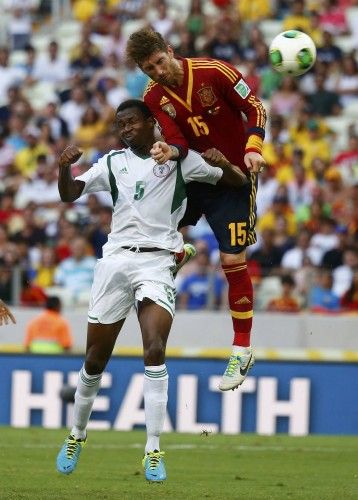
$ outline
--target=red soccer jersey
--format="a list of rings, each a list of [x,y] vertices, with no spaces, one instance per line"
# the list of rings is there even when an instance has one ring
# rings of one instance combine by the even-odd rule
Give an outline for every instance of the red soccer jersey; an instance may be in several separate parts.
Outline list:
[[[261,151],[266,115],[262,104],[251,92],[241,73],[228,63],[208,58],[183,58],[184,79],[182,85],[177,87],[162,86],[154,82],[150,82],[144,95],[144,100],[156,117],[161,127],[164,138],[170,144],[179,146],[185,156],[187,146],[200,152],[212,147],[219,149],[231,162],[246,170],[243,160],[245,151]],[[242,113],[246,116],[247,122],[245,125]]]

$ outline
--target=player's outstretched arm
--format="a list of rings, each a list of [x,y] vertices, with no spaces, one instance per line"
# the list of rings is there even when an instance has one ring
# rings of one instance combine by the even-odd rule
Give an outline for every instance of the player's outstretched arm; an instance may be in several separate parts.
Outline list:
[[[61,200],[65,202],[72,202],[80,197],[85,186],[85,182],[80,180],[75,180],[71,171],[71,165],[77,162],[82,155],[82,151],[75,145],[70,145],[61,153],[59,160],[59,171],[58,186]]]
[[[0,326],[2,326],[4,324],[8,324],[10,319],[14,324],[16,323],[16,319],[15,318],[6,304],[0,299]]]
[[[219,181],[231,186],[240,187],[248,183],[248,179],[241,169],[237,166],[232,165],[229,161],[220,151],[215,148],[210,148],[201,155],[206,162],[211,165],[222,169],[223,173],[222,177]]]

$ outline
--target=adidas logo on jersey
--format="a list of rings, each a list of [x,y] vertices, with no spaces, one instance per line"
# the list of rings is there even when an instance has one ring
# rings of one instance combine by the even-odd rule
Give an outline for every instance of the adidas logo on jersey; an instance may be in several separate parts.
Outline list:
[[[236,304],[250,304],[251,302],[247,296],[245,296],[239,299],[239,300],[234,303]]]
[[[168,103],[169,101],[169,99],[165,96],[163,96],[160,101],[160,106],[162,106]]]
[[[119,173],[124,173],[128,174],[128,171],[126,166],[122,167],[119,171]]]

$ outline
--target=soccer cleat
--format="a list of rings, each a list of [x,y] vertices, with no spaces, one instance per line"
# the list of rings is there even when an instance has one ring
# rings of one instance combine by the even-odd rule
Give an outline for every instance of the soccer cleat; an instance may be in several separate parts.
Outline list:
[[[179,253],[176,254],[176,264],[173,272],[173,276],[175,277],[180,269],[193,257],[197,254],[196,249],[192,244],[188,243],[185,243],[183,247],[183,251]]]
[[[84,445],[85,445],[87,438],[83,440],[79,439],[76,439],[73,435],[69,435],[59,453],[57,457],[57,461],[56,463],[58,472],[65,474],[69,474],[73,472],[77,465],[78,459]]]
[[[146,453],[142,461],[143,466],[145,471],[145,477],[147,481],[154,482],[161,482],[167,479],[166,472],[163,458],[164,452],[159,451],[155,449],[154,451]]]
[[[221,381],[218,388],[222,391],[233,390],[243,383],[246,377],[249,370],[254,364],[254,356],[251,349],[247,354],[232,355],[229,360],[228,364]]]

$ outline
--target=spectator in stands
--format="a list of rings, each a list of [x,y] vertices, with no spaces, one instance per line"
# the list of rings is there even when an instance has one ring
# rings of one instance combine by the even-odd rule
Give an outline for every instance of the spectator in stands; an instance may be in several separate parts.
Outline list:
[[[36,126],[30,125],[24,130],[24,134],[27,144],[27,146],[18,152],[15,157],[15,165],[19,172],[26,178],[30,178],[36,171],[39,157],[48,155],[50,151],[49,146],[41,141],[40,138],[41,132]]]
[[[263,278],[278,271],[279,269],[282,257],[282,252],[274,243],[274,236],[275,234],[273,229],[266,229],[262,231],[258,248],[251,253],[250,257],[250,261],[255,261],[259,266],[261,273],[260,273]]]
[[[98,258],[102,258],[102,249],[103,245],[107,242],[108,238],[108,234],[110,233],[112,216],[113,211],[111,207],[107,206],[102,206],[99,210],[99,215],[98,220],[93,227],[89,230],[89,240],[94,250],[95,256]]]
[[[212,307],[217,308],[220,306],[225,285],[223,277],[211,268],[208,250],[199,250],[195,259],[196,267],[195,271],[184,278],[179,288],[178,295],[178,306],[180,309],[195,310],[206,309]]]
[[[312,203],[313,197],[313,193],[315,186],[315,182],[307,177],[306,171],[302,164],[299,163],[294,166],[294,178],[288,184],[288,193],[289,201],[291,206],[295,212],[299,211],[302,206],[308,206]]]
[[[272,3],[268,0],[236,0],[234,3],[241,21],[246,22],[255,23],[266,18],[271,18],[273,14],[272,7]]]
[[[21,68],[15,67],[9,65],[9,49],[6,47],[0,47],[0,105],[3,105],[7,103],[7,92],[10,87],[14,85],[18,85],[22,83],[26,76],[25,72]]]
[[[104,133],[106,129],[106,125],[101,118],[99,113],[93,106],[89,105],[85,110],[81,118],[81,122],[74,135],[74,139],[79,148],[85,153],[85,158],[89,158],[89,154],[92,152],[94,143],[97,135]]]
[[[307,230],[301,229],[298,234],[296,246],[289,250],[284,254],[281,262],[281,266],[285,269],[296,270],[302,266],[306,256],[312,264],[317,265],[320,263],[321,253],[318,249],[310,246],[311,235]]]
[[[35,0],[5,0],[2,5],[9,14],[8,26],[7,26],[12,50],[22,50],[30,41],[32,29],[32,12],[35,11],[38,2]]]
[[[343,180],[345,185],[353,185],[358,183],[358,135],[354,133],[349,137],[349,141],[347,149],[340,152],[336,157],[332,163],[338,168]]]
[[[336,91],[339,94],[343,107],[348,107],[352,103],[357,102],[358,90],[358,65],[353,54],[349,54],[344,56],[342,63],[341,71],[338,79]]]
[[[13,296],[12,270],[7,266],[3,262],[0,257],[0,295],[4,302],[9,303],[7,304],[12,304]]]
[[[34,353],[59,353],[70,350],[73,344],[70,326],[66,320],[61,315],[61,300],[56,296],[49,296],[46,301],[45,310],[38,316],[31,320],[27,327],[24,346],[27,351]]]
[[[300,312],[300,307],[299,302],[296,297],[294,297],[295,286],[295,282],[291,275],[283,275],[281,278],[281,282],[282,292],[280,296],[271,299],[267,306],[267,310],[272,312],[291,313]]]
[[[319,269],[316,278],[316,285],[313,286],[310,292],[309,297],[308,304],[312,312],[338,312],[340,309],[340,303],[339,298],[332,290],[332,284],[333,282],[331,270]]]
[[[141,99],[149,80],[146,74],[140,70],[133,60],[129,59],[125,63],[123,70],[123,78],[124,86],[130,97],[136,99]]]
[[[339,95],[335,92],[326,90],[325,85],[325,77],[318,73],[315,77],[315,81],[316,89],[314,93],[308,96],[308,101],[310,105],[312,112],[317,115],[324,116],[332,115],[336,115],[340,114],[342,107],[341,107]]]
[[[44,289],[54,286],[54,279],[56,268],[56,256],[55,251],[53,247],[46,246],[41,249],[41,255],[39,264],[35,270],[35,276],[33,280],[34,284]]]
[[[97,260],[92,255],[88,255],[88,243],[85,238],[79,236],[70,242],[72,256],[62,261],[57,268],[55,275],[55,283],[63,287],[66,294],[76,303],[76,300],[85,301],[89,296],[90,290],[92,285],[94,269]]]
[[[320,26],[323,31],[327,31],[334,35],[339,35],[346,34],[348,30],[346,18],[344,9],[342,9],[337,0],[323,0],[323,8],[320,13]]]
[[[156,13],[153,20],[151,21],[151,25],[154,31],[158,32],[162,35],[164,39],[168,39],[172,33],[175,27],[175,22],[173,16],[169,13],[167,8],[167,4],[165,0],[158,0],[156,3]]]
[[[7,172],[9,168],[12,164],[15,157],[15,152],[11,145],[6,142],[7,132],[4,127],[0,123],[0,180],[6,177]]]
[[[67,57],[59,53],[59,46],[56,41],[52,40],[48,46],[47,52],[44,52],[36,57],[32,78],[36,80],[50,82],[54,84],[61,84],[70,78],[70,71]]]
[[[87,107],[88,102],[86,92],[82,86],[78,85],[71,89],[70,99],[61,105],[59,113],[60,117],[65,121],[70,134],[74,134],[77,129],[80,125],[81,119]]]
[[[21,275],[21,285],[20,302],[21,306],[32,307],[40,307],[44,306],[47,300],[47,296],[45,292],[42,288],[31,281],[27,275],[27,274],[24,270]]]
[[[319,229],[312,237],[310,243],[310,247],[317,249],[320,253],[319,263],[321,264],[324,253],[334,248],[338,245],[339,240],[336,231],[336,222],[334,219],[327,217],[322,217],[320,220]]]
[[[50,99],[45,108],[38,113],[37,126],[41,127],[43,123],[47,123],[50,129],[51,136],[55,142],[61,138],[65,138],[69,137],[69,133],[67,124],[65,120],[59,116],[58,109],[58,104],[56,99]]]
[[[16,320],[8,306],[0,299],[0,326],[4,325],[3,324],[7,325],[9,322],[10,319],[14,325],[15,323],[16,325]]]
[[[354,269],[358,268],[358,249],[354,246],[348,246],[343,253],[343,265],[336,267],[333,271],[333,290],[338,297],[342,297],[350,287],[352,282]]]
[[[309,174],[312,175],[312,161],[318,157],[322,159],[327,161],[331,159],[331,148],[329,143],[322,135],[320,131],[320,126],[318,121],[314,119],[310,119],[306,125],[308,134],[307,138],[301,138],[300,143],[300,147],[303,151],[304,155],[303,162],[304,166],[308,171]]]
[[[104,42],[102,50],[102,54],[105,59],[111,54],[115,54],[119,63],[123,63],[125,58],[125,53],[126,41],[124,35],[123,37],[121,22],[115,21],[109,25],[110,31],[109,35]]]
[[[262,215],[257,224],[257,230],[262,231],[265,229],[274,229],[278,218],[282,217],[286,220],[288,233],[291,236],[296,234],[296,222],[294,214],[289,204],[288,196],[283,192],[281,193],[277,192],[274,198],[270,209],[266,213]]]
[[[258,177],[258,186],[256,202],[257,206],[257,216],[260,217],[264,214],[269,210],[271,206],[279,185],[277,180],[274,175],[274,171],[272,170],[268,162],[268,166]],[[267,157],[264,155],[265,160],[267,161]]]
[[[323,31],[323,42],[322,46],[318,47],[317,52],[317,60],[324,63],[329,64],[341,61],[343,56],[342,51],[338,46],[334,44],[334,39],[332,35],[329,31]]]
[[[206,30],[207,19],[203,11],[203,4],[202,0],[191,0],[188,14],[185,23],[185,27],[188,32],[192,37],[192,40],[195,40],[198,36],[203,35]]]
[[[348,227],[342,225],[338,225],[335,230],[337,235],[338,241],[334,247],[327,250],[323,255],[321,263],[322,267],[332,270],[338,267],[343,265],[343,254],[348,245],[349,239]]]
[[[344,311],[351,311],[358,312],[358,268],[355,268],[350,288],[345,292],[341,299],[341,306]]]
[[[102,58],[98,55],[93,54],[92,49],[92,43],[88,40],[83,40],[78,49],[78,53],[77,57],[73,58],[70,65],[72,76],[78,75],[85,83],[89,82],[97,70],[103,67],[104,63]]]
[[[21,215],[21,219],[18,224],[16,232],[12,236],[12,241],[16,243],[26,243],[30,247],[34,247],[38,245],[45,244],[47,236],[44,227],[44,223],[42,219],[36,214],[36,205],[33,203],[31,203],[23,209]]]
[[[115,14],[111,6],[107,0],[98,0],[98,2],[95,2],[96,6],[96,10],[91,17],[89,21],[91,27],[91,31],[102,36],[107,36],[111,31],[111,27],[116,19]]]
[[[146,19],[146,14],[148,3],[146,0],[122,0],[118,2],[117,15],[119,20],[122,24],[128,21],[135,20],[141,20]]]
[[[297,81],[293,77],[289,76],[285,76],[282,81],[278,90],[274,92],[271,98],[271,113],[272,113],[286,117],[290,116],[296,112],[300,103],[301,97],[298,88]]]
[[[311,20],[307,15],[305,11],[305,5],[304,0],[293,0],[291,4],[289,14],[285,18],[283,24],[283,30],[298,30],[310,34],[311,30]]]
[[[212,40],[209,41],[204,48],[204,54],[209,57],[225,61],[235,65],[239,64],[241,57],[241,50],[236,38],[237,37],[232,36],[227,25],[217,24],[216,27],[216,31],[215,35]]]
[[[343,220],[347,202],[347,195],[345,187],[343,183],[341,174],[337,168],[333,167],[329,167],[325,173],[325,177],[326,183],[324,187],[324,199],[330,206],[331,212],[331,216],[337,220],[342,221]]]

